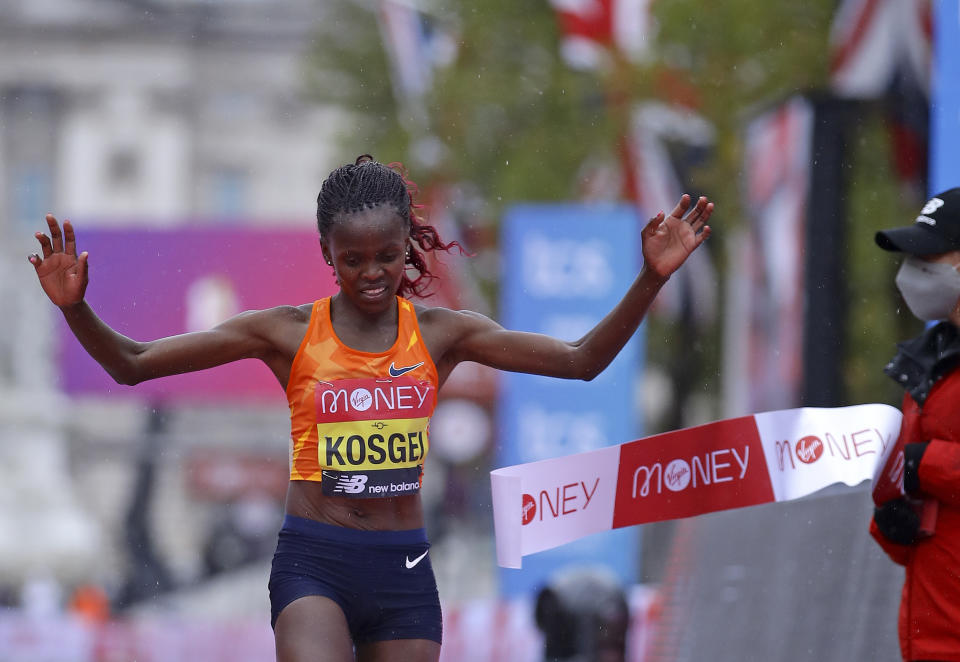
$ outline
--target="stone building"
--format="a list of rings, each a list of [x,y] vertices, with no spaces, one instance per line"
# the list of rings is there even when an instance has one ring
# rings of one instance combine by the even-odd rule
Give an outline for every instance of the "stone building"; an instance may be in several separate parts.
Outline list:
[[[63,582],[86,575],[107,558],[135,479],[130,469],[139,448],[129,438],[143,435],[147,425],[144,409],[128,402],[68,400],[58,388],[56,328],[58,313],[43,296],[25,256],[38,249],[33,234],[42,229],[45,212],[73,219],[80,228],[262,225],[310,228],[318,186],[337,160],[334,143],[339,117],[335,109],[308,92],[309,54],[324,3],[303,0],[8,0],[0,4],[0,296],[4,306],[0,329],[0,589],[33,572],[54,574]],[[187,502],[166,498],[178,510],[156,516],[168,524],[170,556],[195,554]],[[230,435],[217,412],[193,420],[194,429],[217,428]],[[258,435],[255,412],[236,424],[246,439]],[[271,411],[266,418],[271,424],[284,421]],[[177,483],[160,473],[159,484]]]

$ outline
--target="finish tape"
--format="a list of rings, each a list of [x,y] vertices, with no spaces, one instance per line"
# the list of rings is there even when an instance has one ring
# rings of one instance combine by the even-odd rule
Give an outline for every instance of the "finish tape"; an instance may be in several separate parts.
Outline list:
[[[885,404],[868,404],[837,408],[802,408],[774,411],[718,421],[582,453],[503,468],[490,472],[498,565],[520,569],[523,556],[552,548],[597,532],[656,521],[689,517],[711,512],[805,497],[839,482],[853,487],[864,481],[889,482],[894,492],[901,477],[883,467],[896,466],[895,454],[902,416],[900,410]]]

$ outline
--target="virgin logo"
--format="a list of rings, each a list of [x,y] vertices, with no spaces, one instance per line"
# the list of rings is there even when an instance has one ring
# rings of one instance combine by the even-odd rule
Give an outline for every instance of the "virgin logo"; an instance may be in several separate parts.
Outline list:
[[[666,486],[672,491],[680,491],[686,488],[690,482],[691,478],[691,472],[689,464],[685,460],[677,458],[670,462],[664,471],[664,481]]]
[[[351,404],[357,411],[364,411],[370,408],[373,401],[370,391],[364,388],[356,388],[350,395]]]
[[[807,436],[800,439],[796,444],[795,448],[798,459],[807,464],[811,464],[817,461],[822,455],[824,451],[824,444],[817,436]]]
[[[673,459],[664,467],[658,462],[648,465],[638,465],[633,473],[632,498],[642,498],[655,494],[661,494],[664,484],[670,491],[678,492],[690,487],[715,485],[736,480],[743,480],[749,463],[749,446],[744,446],[742,452],[733,447],[711,451],[700,455],[693,455],[689,461],[679,458]],[[739,472],[735,469],[729,459],[733,459],[739,467]],[[788,450],[793,451],[788,442],[783,442],[788,445]]]
[[[536,514],[536,502],[533,496],[527,494],[523,494],[522,501],[522,525],[527,525],[532,521]]]

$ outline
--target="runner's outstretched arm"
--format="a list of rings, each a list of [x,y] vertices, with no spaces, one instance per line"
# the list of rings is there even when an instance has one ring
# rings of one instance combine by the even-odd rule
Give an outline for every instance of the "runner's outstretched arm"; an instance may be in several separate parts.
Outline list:
[[[575,379],[591,380],[605,369],[636,331],[660,289],[691,253],[709,237],[711,231],[707,223],[715,205],[702,196],[691,210],[691,198],[685,194],[668,217],[661,213],[651,219],[642,232],[644,263],[641,271],[623,298],[606,317],[578,341],[568,342],[545,335],[508,330],[486,317],[469,311],[437,313],[447,315],[444,325],[450,330],[439,360],[448,366],[464,361],[473,361],[504,370]]]
[[[35,234],[41,248],[41,254],[33,254],[28,258],[35,269],[43,291],[61,310],[71,330],[85,349],[119,384],[133,384],[158,377],[203,369],[244,358],[266,358],[272,346],[267,334],[268,318],[276,311],[256,311],[240,314],[207,331],[179,335],[147,342],[138,342],[117,332],[101,320],[84,300],[88,279],[88,253],[77,254],[75,233],[70,221],[65,220],[62,231],[54,215],[46,215],[49,235],[39,232]]]

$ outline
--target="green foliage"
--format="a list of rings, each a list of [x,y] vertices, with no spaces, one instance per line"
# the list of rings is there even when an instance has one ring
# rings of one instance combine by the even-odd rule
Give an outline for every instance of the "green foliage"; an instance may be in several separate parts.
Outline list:
[[[431,171],[413,171],[425,185],[433,178],[471,182],[497,213],[498,201],[570,199],[579,168],[591,154],[614,155],[623,126],[623,108],[611,107],[611,98],[671,100],[673,84],[692,89],[700,111],[718,127],[717,154],[696,182],[722,202],[727,219],[737,219],[739,206],[736,174],[740,169],[739,131],[748,109],[798,91],[822,87],[827,72],[827,34],[835,0],[817,0],[803,3],[762,0],[730,0],[719,3],[679,0],[654,4],[659,30],[656,59],[641,65],[624,65],[604,73],[573,72],[560,58],[556,14],[547,1],[488,0],[482,3],[452,0],[434,3],[431,14],[459,36],[456,65],[439,72],[432,92],[425,101],[429,117],[425,126],[397,118],[407,114],[396,102],[372,1],[331,0],[312,55],[312,89],[317,98],[337,102],[347,110],[350,124],[343,138],[345,159],[366,150],[385,160],[402,160],[415,166],[414,142],[426,131],[438,137],[446,147],[445,158]]]
[[[438,72],[434,89],[425,101],[428,112],[426,127],[398,120],[398,107],[389,80],[389,71],[373,10],[348,0],[335,0],[328,13],[335,18],[324,25],[312,53],[313,89],[316,98],[340,103],[348,111],[351,125],[344,137],[344,155],[355,155],[360,145],[383,160],[401,160],[411,165],[412,174],[423,187],[435,178],[471,182],[491,205],[490,213],[496,215],[502,204],[518,200],[567,200],[578,168],[589,155],[612,150],[616,133],[604,105],[603,81],[595,76],[572,71],[559,60],[556,24],[553,10],[545,1],[519,2],[495,0],[479,3],[452,0],[434,10],[439,22],[459,34],[456,65]],[[444,158],[430,170],[417,166],[413,145],[426,131],[438,137],[446,147]]]
[[[307,85],[309,94],[318,101],[334,104],[343,109],[350,122],[340,140],[338,164],[351,161],[360,153],[370,153],[384,161],[400,160],[407,147],[406,136],[399,131],[398,106],[391,85],[389,68],[376,18],[372,8],[351,0],[329,0],[311,51],[307,66]]]
[[[924,326],[908,312],[894,284],[894,277],[901,260],[897,254],[883,251],[875,245],[874,236],[878,230],[905,225],[917,214],[921,202],[903,194],[892,184],[895,180],[887,130],[882,120],[874,115],[855,128],[849,144],[853,166],[849,181],[847,244],[848,257],[846,276],[850,301],[847,320],[847,354],[844,369],[848,400],[853,403],[876,401],[899,406],[903,390],[881,370],[896,350],[895,343],[920,333]]]
[[[806,3],[787,0],[728,0],[706,3],[695,0],[673,0],[654,4],[660,28],[657,66],[667,67],[685,77],[695,90],[699,109],[717,128],[717,147],[715,156],[700,174],[700,182],[717,202],[725,226],[729,227],[737,223],[742,214],[739,189],[742,166],[741,132],[744,122],[763,105],[782,100],[793,94],[825,88],[828,69],[828,32],[836,4],[835,0],[812,0]]]
[[[701,112],[717,126],[718,146],[715,156],[698,174],[698,181],[718,204],[716,227],[733,228],[741,219],[742,128],[745,121],[762,107],[796,94],[828,89],[828,34],[837,4],[834,0],[818,0],[809,2],[738,0],[707,4],[694,0],[674,0],[654,5],[660,22],[659,59],[653,66],[663,66],[683,73],[696,91]],[[847,403],[879,401],[899,404],[902,392],[881,370],[894,353],[896,342],[919,332],[922,327],[904,309],[892,281],[899,259],[878,249],[872,238],[877,230],[909,223],[921,202],[899,189],[891,166],[892,160],[888,132],[876,106],[862,104],[854,111],[848,145],[846,260],[844,283],[848,298],[843,376]]]
[[[518,201],[576,198],[578,172],[588,157],[615,157],[629,104],[610,101],[681,100],[691,103],[716,127],[717,144],[710,160],[693,175],[692,190],[707,192],[717,204],[714,245],[742,219],[742,130],[746,121],[765,106],[799,93],[827,89],[829,57],[828,35],[837,0],[724,0],[720,2],[677,0],[652,4],[659,28],[651,60],[638,64],[622,64],[603,73],[576,73],[560,60],[556,17],[547,0],[487,0],[481,3],[458,0],[435,0],[430,12],[457,34],[458,52],[454,65],[438,73],[422,121],[415,121],[395,97],[372,0],[331,0],[311,57],[309,81],[316,99],[341,104],[349,117],[341,150],[343,162],[365,151],[384,161],[403,160],[423,188],[436,181],[465,182],[486,207],[481,213],[495,221],[505,205]],[[850,295],[845,372],[849,402],[896,401],[896,392],[881,370],[896,341],[916,331],[906,315],[896,313],[898,299],[891,282],[897,259],[876,249],[871,238],[877,229],[903,224],[913,215],[915,200],[903,200],[890,171],[887,137],[878,119],[867,111],[850,144],[854,155],[850,172],[847,287]],[[704,393],[719,391],[719,327],[700,334],[696,350],[702,375],[694,382]],[[677,336],[660,322],[650,328],[651,357],[674,355],[671,338]],[[426,135],[436,136],[445,148],[434,164],[417,157],[416,144]],[[718,244],[713,252],[722,280],[724,252]]]
[[[598,149],[609,149],[615,133],[604,108],[602,82],[596,77],[571,71],[559,61],[555,16],[547,3],[498,0],[481,3],[455,2],[462,18],[461,49],[456,68],[448,70],[440,80],[435,101],[435,131],[451,149],[449,166],[459,177],[471,180],[491,200],[569,199],[573,177],[584,159]]]

